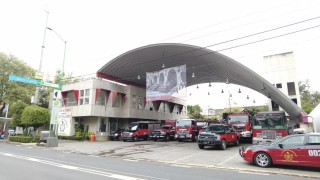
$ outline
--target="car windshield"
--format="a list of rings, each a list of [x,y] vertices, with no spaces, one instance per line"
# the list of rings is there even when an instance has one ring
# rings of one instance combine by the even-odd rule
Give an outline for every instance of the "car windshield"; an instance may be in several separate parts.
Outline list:
[[[225,130],[225,126],[209,126],[205,128],[204,131],[205,132],[221,132]]]
[[[176,125],[177,123],[177,128],[183,128],[190,127],[192,123],[192,120],[177,120]]]
[[[138,127],[139,124],[137,123],[134,123],[130,124],[130,125],[128,129],[125,130],[130,131],[136,131]]]
[[[286,121],[284,116],[278,115],[267,116],[265,115],[258,115],[260,116],[256,116],[253,120],[253,129],[286,129]]]
[[[230,115],[229,118],[229,123],[247,123],[248,121],[248,116],[234,116]]]
[[[169,130],[172,129],[171,126],[163,126],[160,128],[165,129]]]

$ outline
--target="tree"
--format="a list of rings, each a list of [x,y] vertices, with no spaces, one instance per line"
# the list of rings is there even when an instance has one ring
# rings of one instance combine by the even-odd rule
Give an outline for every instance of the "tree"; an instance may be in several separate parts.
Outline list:
[[[19,82],[10,82],[9,80],[9,76],[12,75],[21,76],[29,78],[33,78],[35,74],[35,70],[22,61],[15,57],[11,55],[7,55],[2,53],[0,53],[0,65],[1,63],[0,70],[0,99],[2,99],[6,102],[10,104],[16,102],[20,100],[26,103],[30,103],[31,97],[34,93],[35,89],[35,86],[33,85],[28,84]]]
[[[36,105],[32,105],[27,107],[23,110],[21,117],[21,123],[23,126],[24,127],[34,127],[35,130],[44,125],[49,123],[50,119],[50,113],[48,109],[43,108]]]
[[[15,126],[23,127],[23,124],[21,122],[21,116],[23,111],[28,105],[22,101],[20,100],[14,104],[11,107],[10,105],[9,116],[12,117],[12,125]]]
[[[309,88],[310,90],[309,80],[307,79],[308,80],[298,82],[300,95],[301,97],[301,104],[302,108],[305,112],[309,114],[320,102],[320,94],[318,91],[310,92]]]
[[[200,106],[198,105],[193,105],[195,106],[189,105],[187,107],[188,115],[190,118],[199,119],[203,119],[203,116],[201,114],[202,110]]]
[[[252,116],[258,112],[267,111],[268,111],[268,106],[266,105],[264,106],[255,106],[248,108],[247,109],[249,114]]]

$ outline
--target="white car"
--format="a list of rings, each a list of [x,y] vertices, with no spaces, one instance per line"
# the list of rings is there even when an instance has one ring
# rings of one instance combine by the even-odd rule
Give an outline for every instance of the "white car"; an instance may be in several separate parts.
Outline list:
[[[10,129],[9,131],[8,129],[8,135],[13,136],[15,136],[16,135],[15,130]]]

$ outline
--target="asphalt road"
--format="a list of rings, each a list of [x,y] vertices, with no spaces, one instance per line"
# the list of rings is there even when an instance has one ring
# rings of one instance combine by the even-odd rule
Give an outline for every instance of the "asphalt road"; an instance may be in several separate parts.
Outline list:
[[[38,147],[32,144],[12,144],[0,143],[0,162],[5,165],[0,168],[0,179],[4,179],[17,176],[14,179],[37,177],[36,179],[81,179],[94,177],[93,179],[120,177],[124,179],[138,178],[139,179],[249,179],[258,178],[263,179],[267,178],[280,179],[318,179],[320,176],[319,169],[282,166],[277,166],[265,169],[254,166],[252,164],[244,162],[238,154],[238,147],[228,147],[228,149],[223,151],[216,148],[208,148],[202,151],[198,148],[196,143],[190,142],[186,142],[180,143],[175,141],[171,142],[155,142],[151,141],[129,142],[114,141],[104,142],[89,142],[59,141],[59,146],[54,148]],[[16,174],[18,168],[21,173]]]
[[[169,164],[158,162],[149,162],[151,161],[129,159],[110,156],[101,156],[78,153],[71,153],[67,151],[57,151],[51,148],[38,148],[31,146],[24,146],[13,144],[0,143],[0,160],[1,164],[0,173],[1,180],[18,180],[22,179],[27,180],[41,179],[64,180],[77,179],[82,180],[93,179],[97,180],[101,179],[142,180],[180,180],[178,179],[189,180],[202,179],[233,180],[238,179],[242,180],[254,179],[267,180],[271,179],[276,180],[281,180],[285,178],[287,180],[293,180],[310,179],[308,178],[291,176],[266,173],[258,173],[215,168],[195,167],[195,166],[175,164]]]

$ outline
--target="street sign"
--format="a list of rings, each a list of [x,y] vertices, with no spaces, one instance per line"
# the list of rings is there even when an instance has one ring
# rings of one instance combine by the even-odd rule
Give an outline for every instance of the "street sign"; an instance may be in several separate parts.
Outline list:
[[[58,84],[51,83],[33,79],[23,77],[19,76],[11,75],[9,76],[9,80],[14,81],[30,84],[38,85],[40,86],[44,86],[51,87],[57,89],[61,89],[60,85]]]
[[[30,84],[39,85],[40,83],[40,81],[33,79],[31,79],[19,76],[11,75],[9,76],[9,80],[14,81],[25,83]]]
[[[57,89],[60,89],[60,85],[58,84],[57,84],[46,82],[41,81],[40,85],[50,87]]]

